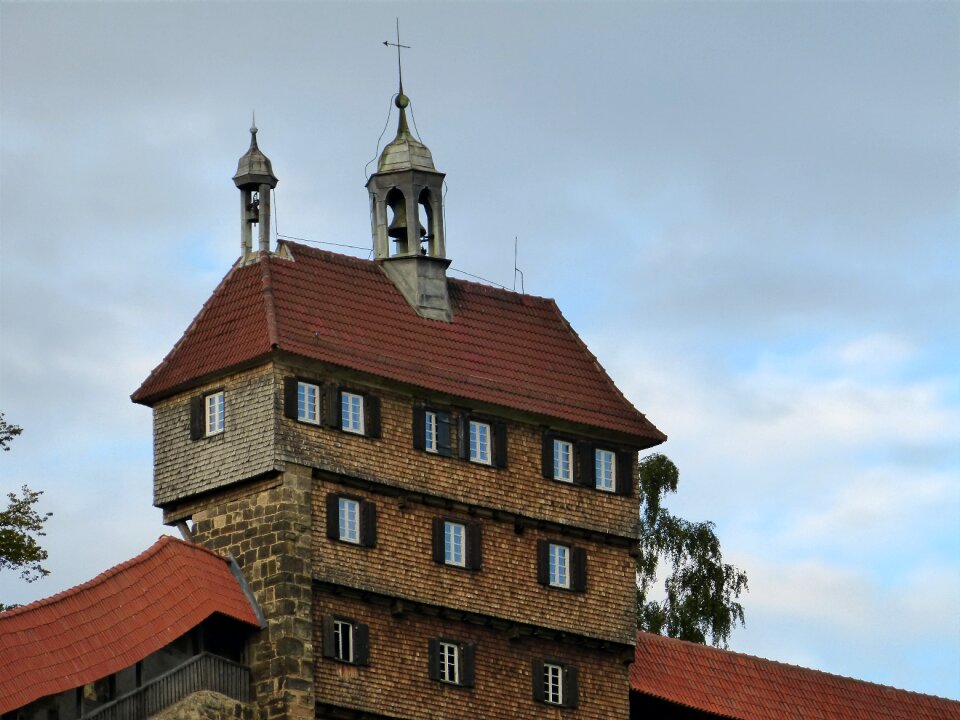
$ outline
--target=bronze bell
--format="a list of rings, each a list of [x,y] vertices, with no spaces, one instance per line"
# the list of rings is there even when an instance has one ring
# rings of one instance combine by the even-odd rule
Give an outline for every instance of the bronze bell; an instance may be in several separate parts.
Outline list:
[[[394,217],[388,228],[388,236],[393,238],[406,240],[407,236],[407,231],[406,208],[405,203],[399,202],[392,206],[394,213]],[[417,219],[417,235],[422,238],[426,236],[426,232]]]

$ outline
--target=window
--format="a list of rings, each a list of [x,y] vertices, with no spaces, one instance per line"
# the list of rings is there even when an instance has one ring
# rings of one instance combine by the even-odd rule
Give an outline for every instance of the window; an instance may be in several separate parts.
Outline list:
[[[469,688],[474,686],[475,646],[473,642],[460,642],[453,640],[438,638],[430,640],[428,651],[429,673],[430,678],[446,684]]]
[[[550,543],[548,547],[549,567],[549,585],[555,587],[570,588],[569,565],[570,548],[568,546]]]
[[[346,542],[350,542],[359,544],[360,540],[359,525],[359,513],[360,503],[356,500],[345,498],[338,498],[338,505],[339,529],[339,539]]]
[[[316,424],[320,423],[319,402],[319,387],[315,384],[299,381],[297,384],[297,419],[301,421]]]
[[[193,441],[222,434],[225,429],[225,392],[222,388],[214,391],[192,398],[190,408],[190,434]]]
[[[564,440],[553,438],[553,479],[563,482],[573,483],[573,446],[571,442]]]
[[[354,631],[354,627],[352,623],[344,620],[335,619],[333,622],[333,654],[335,659],[345,662],[352,663],[354,658],[353,647],[354,641],[353,637]]]
[[[450,413],[446,411],[425,408],[421,403],[413,407],[413,448],[446,457],[451,455],[451,444]]]
[[[462,522],[440,518],[434,518],[433,523],[433,556],[436,563],[471,570],[479,570],[482,564],[481,549],[481,528],[479,524]]]
[[[634,463],[636,452],[631,450],[618,450],[598,446],[588,442],[579,442],[578,446],[580,454],[580,484],[604,492],[627,496],[633,495],[635,482],[634,471]]]
[[[347,432],[362,434],[364,433],[364,428],[363,397],[357,394],[345,391],[341,391],[341,429]]]
[[[360,391],[346,389],[332,385],[328,385],[323,388],[323,422],[324,426],[341,430],[341,431],[373,438],[380,438],[381,432],[380,401],[378,397]]]
[[[458,446],[460,458],[471,462],[503,468],[507,466],[507,437],[506,426],[505,422],[473,418],[463,413],[458,420]]]
[[[612,451],[601,449],[595,449],[595,485],[597,489],[613,493],[616,489],[616,456]]]
[[[224,391],[219,391],[206,396],[205,401],[205,434],[209,436],[224,432],[224,413],[225,395]]]
[[[548,587],[579,592],[586,591],[586,552],[584,548],[574,546],[561,542],[546,540],[539,540],[537,547],[537,579],[540,584]]]
[[[323,656],[336,661],[356,665],[368,665],[369,630],[367,625],[350,618],[328,615],[324,615],[322,619],[323,633]]]
[[[328,538],[365,547],[376,547],[376,506],[371,502],[355,496],[330,494],[327,497],[327,534]]]
[[[485,464],[491,464],[490,447],[490,424],[475,421],[469,421],[469,440],[470,446],[469,455],[469,459],[473,462]]]
[[[533,695],[535,700],[546,704],[575,709],[578,705],[578,675],[576,669],[561,662],[552,660],[536,659],[533,663],[532,677],[533,683]]]

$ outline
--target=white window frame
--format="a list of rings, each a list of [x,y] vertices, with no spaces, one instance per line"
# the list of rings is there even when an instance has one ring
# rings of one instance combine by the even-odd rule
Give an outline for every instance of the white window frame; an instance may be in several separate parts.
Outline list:
[[[573,445],[570,441],[554,438],[553,443],[554,475],[554,480],[569,483],[573,483]]]
[[[334,643],[333,654],[335,659],[343,662],[350,663],[354,662],[355,630],[353,622],[334,618],[333,623],[333,635]]]
[[[549,543],[548,548],[548,566],[549,586],[567,589],[571,588],[571,558],[572,554],[570,546],[556,543]]]
[[[340,497],[338,500],[338,515],[339,537],[340,541],[356,544],[360,544],[361,540],[360,523],[360,501],[353,499]]]
[[[221,390],[204,396],[204,435],[208,437],[219,434],[224,432],[225,426],[225,391]]]
[[[492,436],[492,427],[490,423],[473,420],[469,420],[469,460],[473,462],[488,465],[492,464],[491,440]]]
[[[424,448],[426,452],[434,453],[438,453],[437,430],[438,430],[437,415],[436,411],[426,410],[424,414],[425,421],[425,443]]]
[[[442,682],[457,685],[461,684],[461,666],[460,647],[458,644],[440,640],[437,646],[437,651],[439,654],[439,677]]]
[[[467,540],[467,528],[465,524],[448,521],[444,521],[444,564],[460,567],[466,567],[467,550],[466,546]]]
[[[544,662],[543,667],[544,675],[542,679],[543,685],[543,693],[544,703],[563,706],[564,702],[564,682],[563,684],[564,669],[562,665],[554,663]]]
[[[297,386],[297,419],[302,422],[316,424],[320,424],[320,389],[318,385],[311,383],[298,381]]]
[[[616,477],[617,473],[616,462],[616,453],[610,450],[602,449],[599,448],[595,450],[595,486],[597,490],[608,492],[616,492]]]
[[[347,391],[341,391],[341,429],[346,432],[363,435],[364,433],[364,396]]]

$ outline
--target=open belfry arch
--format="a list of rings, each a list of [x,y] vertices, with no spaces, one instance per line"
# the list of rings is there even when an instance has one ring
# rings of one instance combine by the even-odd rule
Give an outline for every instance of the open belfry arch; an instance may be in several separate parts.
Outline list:
[[[154,410],[154,500],[168,524],[188,527],[193,542],[235,559],[266,620],[247,651],[256,705],[260,718],[627,718],[629,707],[628,665],[635,649],[634,558],[638,527],[636,452],[661,443],[666,437],[623,396],[551,300],[449,278],[442,200],[443,174],[436,170],[430,150],[409,131],[401,82],[396,138],[385,147],[368,182],[373,260],[356,259],[283,240],[270,249],[270,193],[278,184],[270,161],[258,147],[256,127],[233,180],[241,194],[241,256],[168,355],[132,396]]]

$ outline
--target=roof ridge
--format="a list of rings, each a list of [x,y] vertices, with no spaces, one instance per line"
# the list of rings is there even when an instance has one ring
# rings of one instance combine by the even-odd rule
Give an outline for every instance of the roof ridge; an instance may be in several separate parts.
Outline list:
[[[945,697],[902,688],[822,670],[815,669],[800,665],[733,650],[708,645],[638,630],[637,635],[638,639],[642,636],[664,644],[684,645],[697,651],[706,651],[723,655],[732,655],[754,661],[765,663],[820,676],[827,676],[846,681],[909,694],[956,704],[960,707],[960,701]]]
[[[173,544],[210,554],[227,563],[226,558],[202,546],[187,542],[170,535],[161,535],[156,542],[136,556],[111,567],[83,583],[73,586],[51,596],[37,600],[25,605],[0,613],[0,622],[51,606],[106,582],[122,572],[145,562],[169,545]]]

